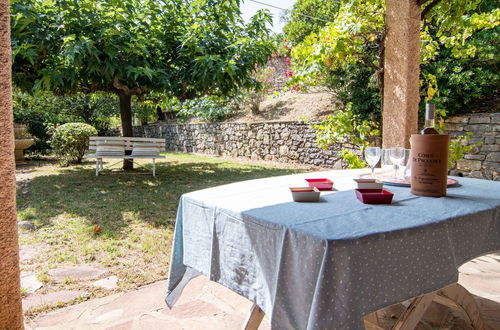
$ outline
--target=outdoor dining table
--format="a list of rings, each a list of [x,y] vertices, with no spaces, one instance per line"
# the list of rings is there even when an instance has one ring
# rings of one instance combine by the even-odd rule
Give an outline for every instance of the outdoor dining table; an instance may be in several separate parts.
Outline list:
[[[438,290],[458,281],[458,267],[468,260],[492,251],[500,250],[500,182],[466,178],[455,178],[460,182],[454,187],[449,187],[447,197],[436,198],[411,195],[409,187],[384,186],[394,194],[392,204],[380,205],[364,204],[355,198],[353,179],[367,170],[341,170],[298,174],[239,182],[184,194],[179,201],[166,301],[169,306],[173,305],[190,279],[202,274],[254,302],[268,316],[272,329],[364,329],[363,316],[389,305]],[[322,192],[320,201],[315,203],[294,203],[288,187],[305,186],[304,178],[327,178],[334,181],[334,190]]]

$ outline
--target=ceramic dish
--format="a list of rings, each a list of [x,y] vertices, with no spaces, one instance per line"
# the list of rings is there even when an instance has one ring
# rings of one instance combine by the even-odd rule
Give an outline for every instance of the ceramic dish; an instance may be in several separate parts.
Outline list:
[[[290,190],[292,194],[292,197],[295,202],[319,202],[320,192],[317,187],[291,187]]]
[[[333,186],[333,182],[331,180],[324,178],[315,178],[313,179],[306,179],[304,180],[308,182],[309,187],[315,187],[319,189],[321,191],[332,190]]]
[[[355,189],[356,196],[362,203],[369,204],[391,204],[393,197],[393,193],[383,189]]]
[[[383,187],[383,182],[380,181],[375,179],[355,179],[353,180],[357,182],[357,188],[360,189],[382,189]]]

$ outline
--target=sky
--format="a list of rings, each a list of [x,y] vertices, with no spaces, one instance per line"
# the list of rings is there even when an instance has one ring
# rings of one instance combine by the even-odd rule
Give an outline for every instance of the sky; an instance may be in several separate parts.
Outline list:
[[[255,14],[257,10],[264,8],[269,10],[273,16],[273,24],[272,31],[277,33],[281,33],[284,25],[284,23],[280,22],[280,18],[282,11],[278,9],[269,7],[259,3],[256,3],[250,0],[244,0],[241,6],[242,16],[245,21],[249,21],[251,17]],[[266,3],[274,6],[287,9],[291,9],[293,5],[297,0],[255,0],[262,3]]]

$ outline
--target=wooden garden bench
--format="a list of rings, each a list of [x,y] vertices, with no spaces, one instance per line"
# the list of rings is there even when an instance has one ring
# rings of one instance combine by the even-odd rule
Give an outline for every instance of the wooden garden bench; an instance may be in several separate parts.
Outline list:
[[[128,137],[110,137],[92,136],[89,140],[89,150],[96,151],[85,155],[86,158],[96,158],[96,177],[104,169],[103,164],[103,159],[152,159],[152,173],[154,177],[156,175],[155,164],[156,158],[165,158],[165,156],[161,156],[160,152],[165,150],[165,140],[156,138]],[[131,151],[131,154],[127,155],[125,151]]]

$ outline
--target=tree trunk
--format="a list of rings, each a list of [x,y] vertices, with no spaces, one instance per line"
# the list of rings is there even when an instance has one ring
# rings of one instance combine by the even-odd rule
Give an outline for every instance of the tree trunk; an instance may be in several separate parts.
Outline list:
[[[0,177],[3,181],[0,185],[0,329],[24,329],[20,290],[18,231],[16,212],[16,194],[14,148],[11,72],[10,10],[9,5],[9,0],[0,0],[0,128]]]
[[[160,121],[164,121],[166,120],[165,115],[163,112],[162,108],[159,106],[157,106],[156,110],[159,122]]]
[[[120,112],[122,128],[122,135],[125,137],[133,137],[132,117],[131,106],[131,95],[127,93],[121,92],[123,91],[118,91],[119,100],[120,106]],[[123,170],[129,170],[133,169],[133,160],[124,159],[123,164]],[[130,154],[130,151],[126,151],[126,154]]]

